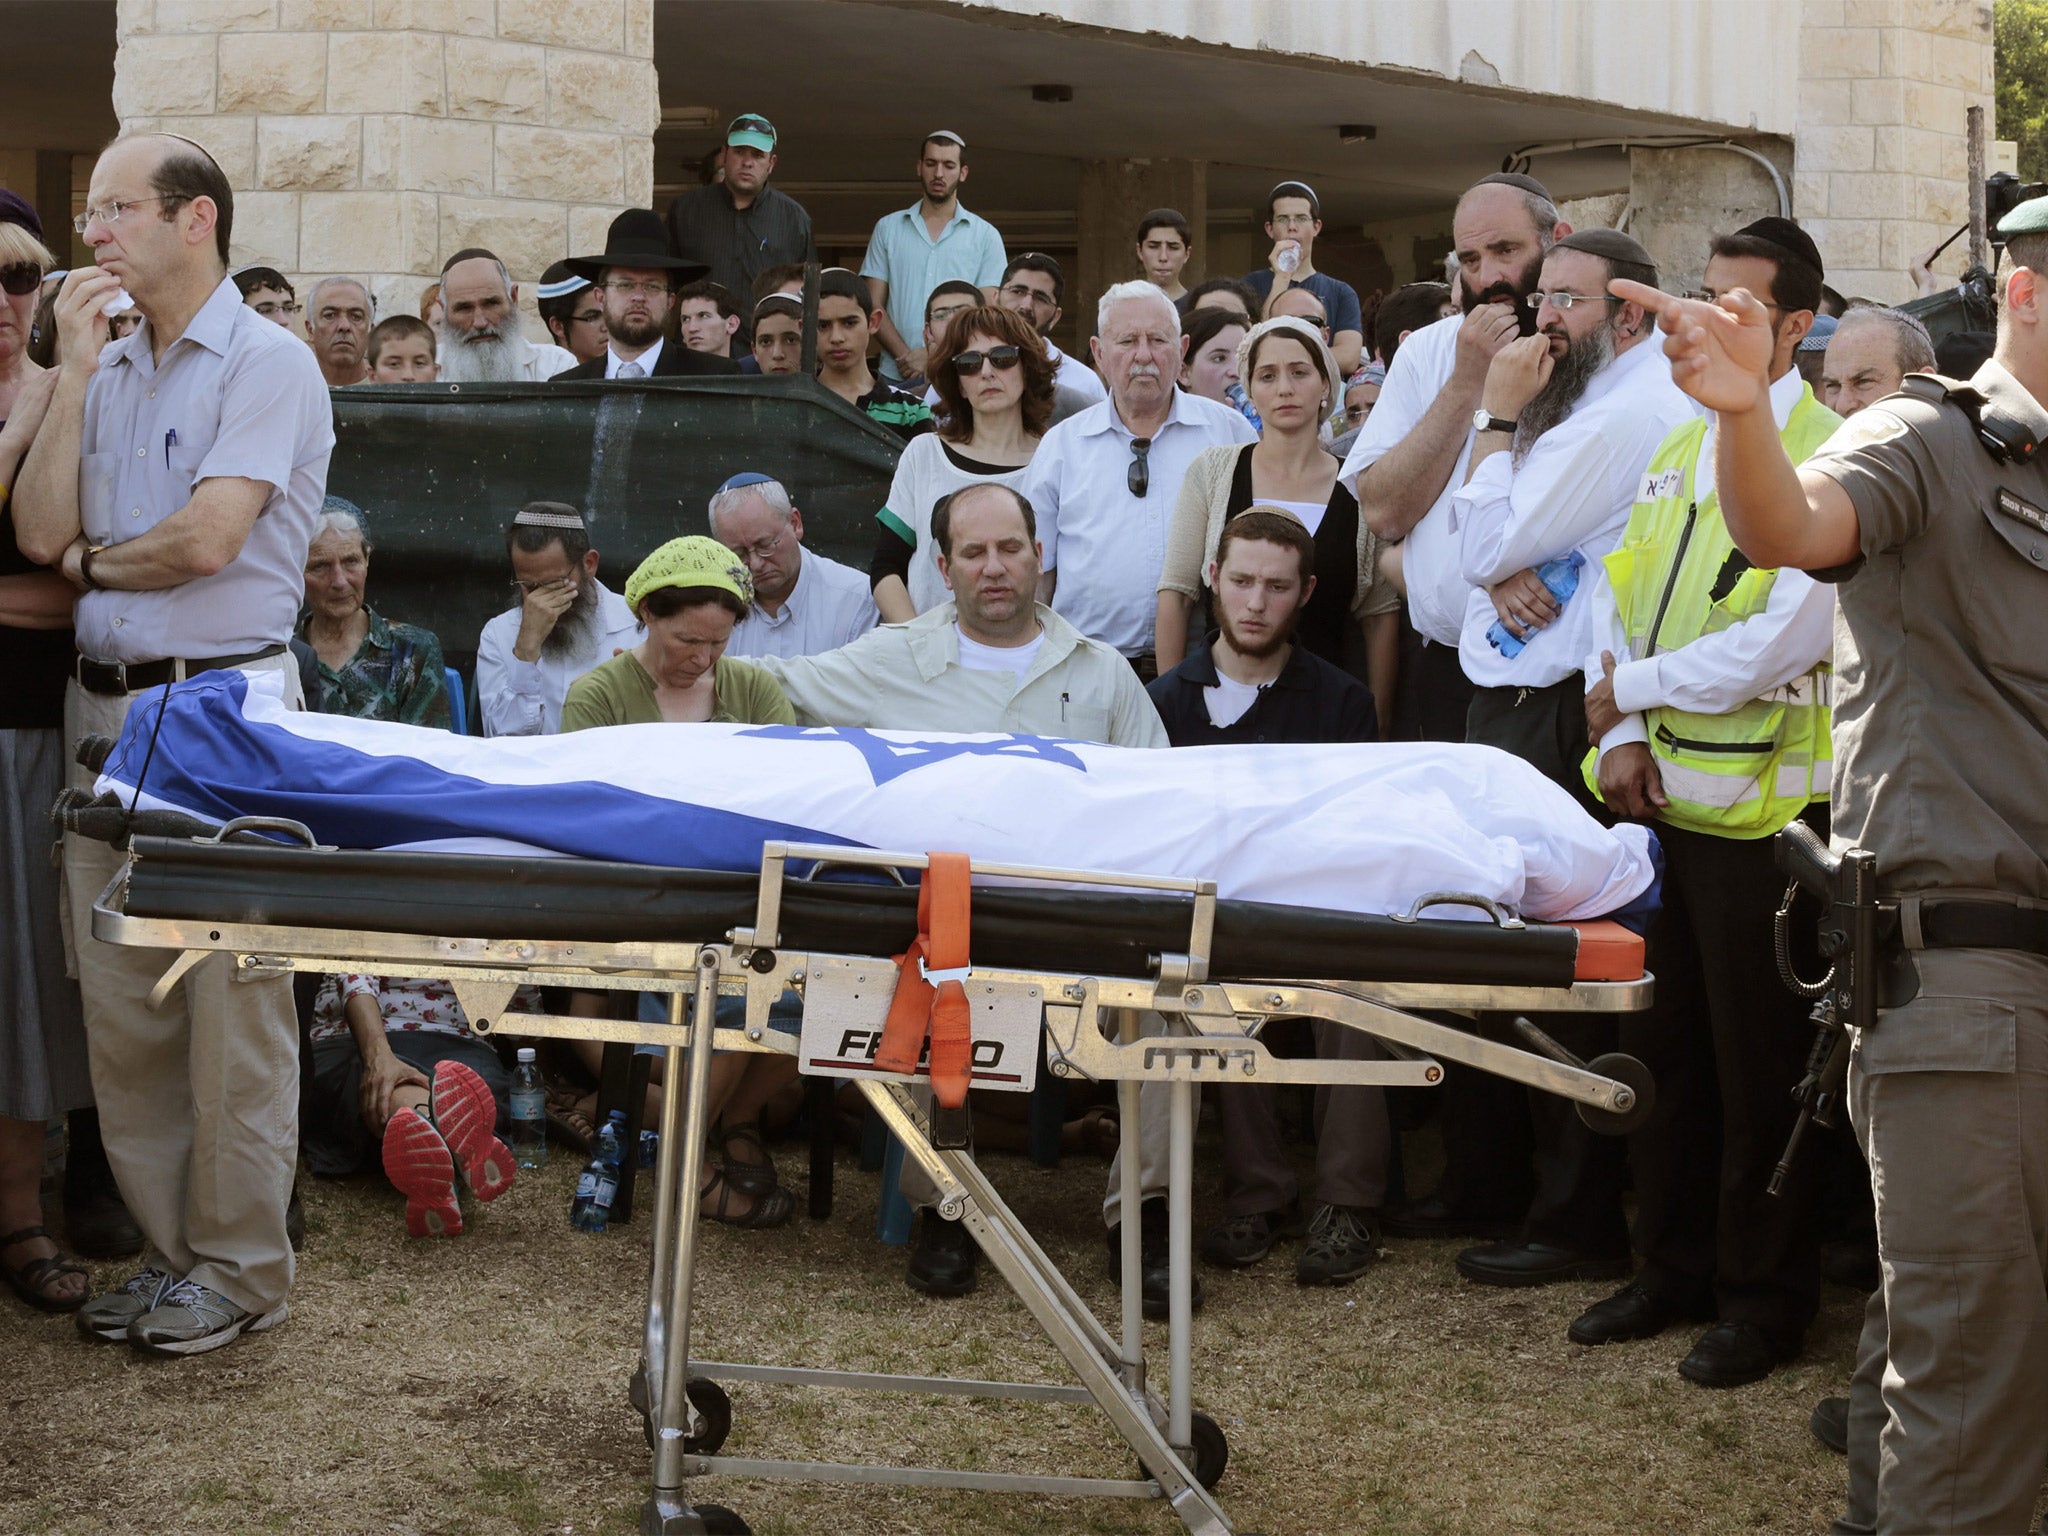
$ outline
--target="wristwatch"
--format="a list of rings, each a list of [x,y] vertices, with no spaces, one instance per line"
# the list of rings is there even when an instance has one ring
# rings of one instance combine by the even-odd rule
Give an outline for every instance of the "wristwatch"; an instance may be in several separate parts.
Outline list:
[[[99,583],[92,577],[91,564],[95,556],[103,551],[106,546],[88,544],[81,554],[79,564],[79,572],[81,580],[86,589],[95,591],[102,590]]]
[[[1517,422],[1496,417],[1482,407],[1473,413],[1473,429],[1476,434],[1490,431],[1512,433],[1517,430]]]

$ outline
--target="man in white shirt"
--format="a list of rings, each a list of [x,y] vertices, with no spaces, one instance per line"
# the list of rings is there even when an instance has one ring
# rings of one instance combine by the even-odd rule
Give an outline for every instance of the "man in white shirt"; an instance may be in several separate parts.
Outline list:
[[[518,291],[501,259],[485,248],[465,248],[449,258],[441,273],[442,317],[439,326],[439,378],[442,383],[542,382],[579,365],[576,356],[562,348],[548,343],[536,344],[525,338],[516,304]]]
[[[1083,635],[1033,598],[1041,564],[1036,522],[1030,502],[1004,486],[979,482],[942,499],[932,512],[932,543],[952,598],[906,624],[881,626],[841,651],[801,658],[755,658],[779,682],[803,725],[962,732],[1018,732],[1136,747],[1165,747],[1169,742],[1159,716],[1130,668],[1115,651]],[[906,1278],[912,1288],[933,1296],[962,1296],[976,1287],[977,1245],[960,1224],[925,1209]],[[1143,1155],[1147,1190],[1165,1189],[1166,1149],[1163,1137],[1147,1137]],[[929,1207],[932,1190],[907,1164],[902,1185],[911,1202]]]
[[[1571,232],[1541,184],[1526,176],[1502,173],[1482,178],[1461,197],[1453,216],[1460,313],[1414,330],[1398,348],[1372,413],[1359,432],[1339,474],[1358,497],[1362,517],[1382,540],[1401,540],[1401,571],[1411,626],[1422,642],[1401,655],[1399,699],[1377,701],[1382,711],[1395,710],[1396,736],[1463,742],[1471,687],[1456,659],[1468,587],[1461,574],[1458,541],[1450,525],[1450,499],[1466,481],[1474,418],[1489,362],[1510,340],[1534,332],[1534,314],[1522,303],[1537,287],[1542,259],[1556,239]],[[1389,1231],[1401,1235],[1448,1235],[1400,1232],[1399,1218],[1390,1215]]]
[[[1665,856],[1662,907],[1648,932],[1649,966],[1659,981],[1652,1009],[1622,1021],[1620,1046],[1646,1063],[1657,1085],[1658,1113],[1629,1139],[1642,1270],[1627,1287],[1578,1316],[1568,1333],[1581,1346],[1648,1338],[1681,1321],[1712,1321],[1677,1368],[1703,1387],[1733,1387],[1761,1379],[1799,1351],[1820,1299],[1815,1214],[1819,1146],[1797,1161],[1777,1189],[1772,1178],[1797,1114],[1792,1095],[1808,1059],[1807,1003],[1780,982],[1771,930],[1785,881],[1775,866],[1772,834],[1798,817],[1826,836],[1830,762],[1827,701],[1834,614],[1833,588],[1796,569],[1758,570],[1733,547],[1715,491],[1715,416],[1682,424],[1649,462],[1618,554],[1588,571],[1593,637],[1585,662],[1587,727],[1598,742],[1597,785],[1615,815],[1654,822]],[[1790,220],[1766,217],[1714,242],[1700,297],[1745,289],[1772,307],[1771,413],[1789,459],[1802,462],[1841,424],[1805,384],[1793,361],[1821,300],[1824,273],[1816,244]]]
[[[1101,377],[1083,361],[1061,352],[1049,337],[1061,318],[1064,283],[1063,271],[1055,259],[1040,252],[1028,252],[1012,258],[1004,271],[996,300],[998,305],[1021,315],[1044,338],[1048,359],[1053,364],[1055,389],[1084,398],[1088,404],[1100,403],[1109,397]]]
[[[1111,398],[1055,425],[1045,436],[1032,461],[1025,494],[1038,513],[1045,552],[1041,597],[1084,634],[1118,649],[1147,681],[1156,674],[1152,651],[1158,575],[1164,563],[1166,533],[1185,472],[1197,453],[1213,444],[1255,442],[1258,434],[1236,410],[1178,389],[1181,342],[1178,310],[1163,291],[1147,281],[1112,285],[1098,305],[1098,335],[1090,341],[1097,364],[1107,379]]]
[[[563,705],[570,684],[600,663],[638,644],[646,633],[623,600],[597,580],[599,559],[578,509],[560,502],[531,502],[518,511],[506,535],[517,605],[487,622],[479,637],[476,678],[485,736],[556,734]]]
[[[880,619],[866,575],[803,546],[803,518],[783,485],[768,475],[749,472],[729,476],[707,506],[711,534],[747,562],[755,596],[747,618],[734,626],[725,654],[745,658],[812,655],[846,646],[876,626]]]
[[[1480,402],[1487,419],[1471,447],[1471,477],[1453,498],[1451,511],[1469,592],[1461,641],[1461,663],[1475,685],[1467,739],[1519,755],[1601,816],[1581,776],[1587,745],[1582,667],[1592,635],[1584,568],[1617,545],[1644,468],[1668,431],[1695,416],[1654,340],[1654,324],[1640,306],[1610,298],[1607,284],[1617,276],[1655,286],[1655,265],[1640,244],[1616,230],[1588,230],[1559,239],[1542,263],[1537,335],[1510,342],[1490,363]],[[1460,1273],[1483,1284],[1530,1285],[1568,1279],[1621,1278],[1629,1268],[1629,1234],[1620,1204],[1625,1144],[1591,1132],[1564,1102],[1524,1090],[1536,1179],[1520,1238],[1469,1248],[1457,1258]],[[1614,1048],[1615,1020],[1585,1015],[1552,1027],[1562,1044],[1585,1059]]]

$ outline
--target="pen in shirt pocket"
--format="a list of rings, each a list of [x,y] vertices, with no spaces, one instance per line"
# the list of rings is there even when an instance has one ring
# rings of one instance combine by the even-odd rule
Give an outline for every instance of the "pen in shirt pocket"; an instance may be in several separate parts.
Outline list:
[[[1070,693],[1063,691],[1061,697],[1061,719],[1063,725],[1067,723],[1067,710],[1070,699]]]
[[[164,452],[166,467],[169,468],[171,449],[178,444],[178,435],[174,428],[166,432],[164,442]]]

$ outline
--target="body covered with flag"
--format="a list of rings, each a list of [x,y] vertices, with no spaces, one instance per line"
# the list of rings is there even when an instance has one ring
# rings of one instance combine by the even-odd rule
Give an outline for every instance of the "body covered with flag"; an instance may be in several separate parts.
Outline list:
[[[1427,891],[1476,892],[1531,918],[1556,921],[1606,916],[1637,902],[1655,882],[1651,834],[1639,826],[1602,827],[1532,768],[1506,753],[1476,745],[1390,744],[1137,750],[1037,737],[695,724],[632,725],[547,737],[469,738],[444,731],[289,710],[267,676],[216,671],[137,703],[97,785],[142,808],[176,810],[213,824],[256,814],[302,821],[321,842],[358,849],[513,850],[701,869],[756,870],[764,842],[775,839],[912,852],[955,850],[980,860],[1216,880],[1220,896],[1361,913],[1401,912]]]

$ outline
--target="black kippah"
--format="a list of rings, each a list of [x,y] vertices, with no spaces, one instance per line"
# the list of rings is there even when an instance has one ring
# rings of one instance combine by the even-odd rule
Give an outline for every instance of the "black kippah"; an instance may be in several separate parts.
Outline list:
[[[1602,227],[1575,231],[1558,240],[1553,248],[1582,251],[1612,262],[1625,262],[1655,269],[1655,259],[1634,237],[1617,230]]]
[[[1490,174],[1473,183],[1474,187],[1492,184],[1505,185],[1542,198],[1546,201],[1554,201],[1547,188],[1538,180],[1525,174],[1502,171]]]
[[[1816,275],[1825,275],[1821,255],[1814,240],[1791,219],[1769,216],[1754,221],[1735,232],[1738,236],[1761,241],[1775,246],[1793,260],[1810,267]]]

